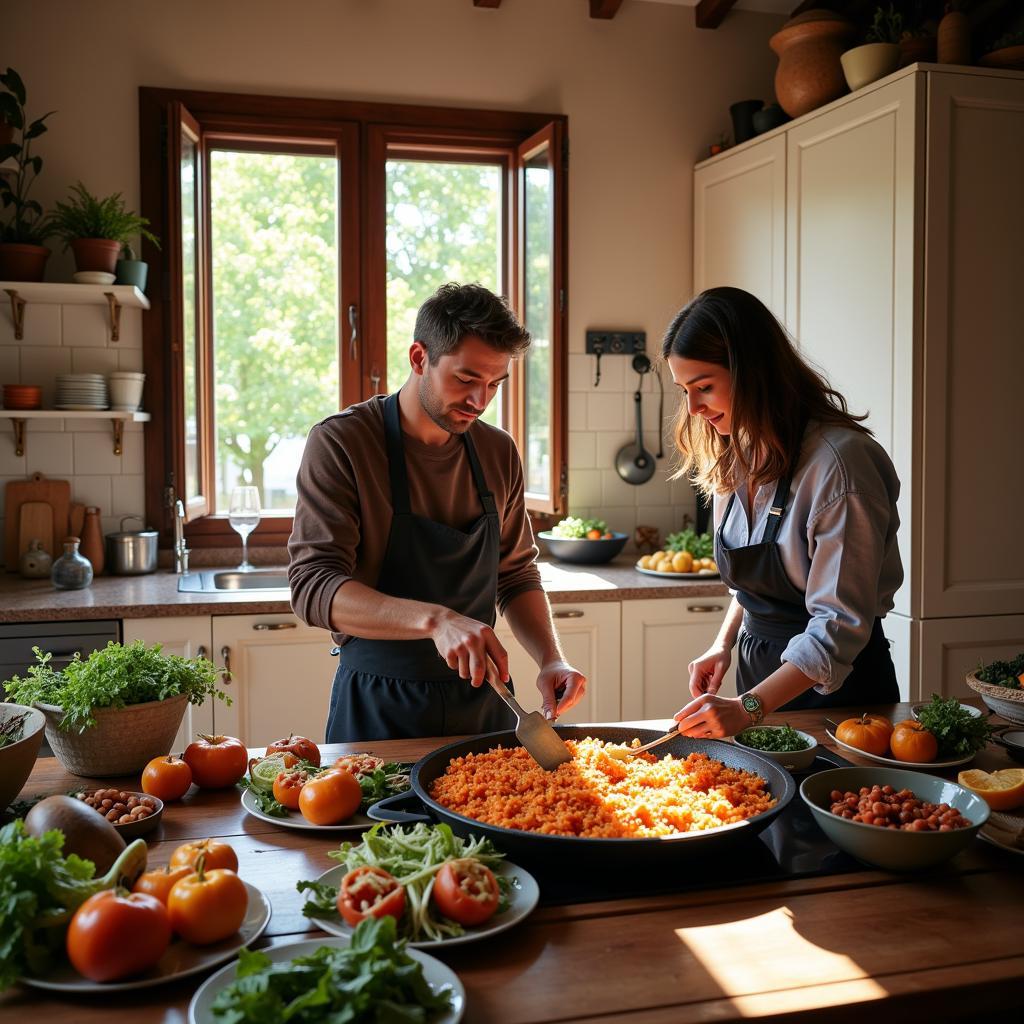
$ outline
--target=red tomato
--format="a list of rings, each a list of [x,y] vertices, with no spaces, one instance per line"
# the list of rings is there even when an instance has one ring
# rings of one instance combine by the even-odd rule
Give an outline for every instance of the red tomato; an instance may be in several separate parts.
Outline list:
[[[187,941],[196,945],[207,945],[221,940],[235,933],[243,922],[247,910],[248,894],[244,884],[235,872],[227,869],[207,870],[203,868],[176,883],[169,895],[167,908],[171,926],[175,932]]]
[[[462,858],[445,863],[436,876],[433,891],[433,898],[440,912],[445,916],[465,926],[479,925],[489,919],[496,912],[500,899],[498,883],[493,873],[487,866],[472,858]]]
[[[179,800],[190,789],[192,782],[192,770],[182,758],[170,755],[154,758],[147,764],[142,774],[141,785],[143,791],[166,802]]]
[[[298,809],[301,791],[309,779],[309,774],[304,771],[298,771],[279,772],[273,784],[273,798],[289,809]]]
[[[365,918],[391,916],[399,920],[404,912],[406,897],[404,888],[395,877],[385,870],[375,866],[365,865],[349,871],[343,878],[337,899],[337,908],[342,917],[350,926],[355,927]]]
[[[594,540],[602,538],[602,532],[598,529],[591,529],[586,533],[586,538]]]
[[[287,752],[318,767],[321,765],[321,756],[319,748],[313,741],[304,737],[291,734],[286,738],[275,741],[266,748],[266,755],[279,754]]]
[[[105,890],[90,897],[76,911],[69,925],[66,937],[67,954],[72,964],[79,973],[95,982],[117,981],[142,972],[154,966],[162,957],[170,942],[171,928],[167,910],[157,897],[142,893],[120,894],[115,890]]]
[[[169,892],[178,881],[192,873],[192,866],[182,865],[176,867],[168,866],[147,871],[140,876],[133,887],[132,891],[138,893],[144,893],[155,897],[166,906]]]
[[[188,746],[182,756],[191,769],[194,782],[202,788],[222,788],[233,785],[239,781],[247,770],[248,761],[246,749],[239,739],[226,736],[210,736],[199,733],[199,739]]]
[[[204,857],[204,866],[207,871],[214,869],[229,869],[236,872],[238,868],[237,855],[230,845],[218,839],[202,839],[183,844],[173,851],[170,861],[170,867],[186,866],[195,871],[200,856]]]
[[[334,825],[345,821],[357,811],[362,801],[362,791],[357,780],[351,772],[340,769],[332,769],[309,780],[302,788],[299,795],[299,810],[306,819],[315,825]]]

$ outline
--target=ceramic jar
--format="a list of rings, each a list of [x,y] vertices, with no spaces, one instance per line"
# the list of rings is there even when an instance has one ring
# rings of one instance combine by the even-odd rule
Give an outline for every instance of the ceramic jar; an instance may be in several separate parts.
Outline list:
[[[44,579],[50,577],[53,561],[51,555],[43,548],[42,543],[39,539],[32,539],[27,550],[21,556],[19,562],[19,571],[21,576],[25,578],[36,579],[40,578]]]
[[[79,553],[79,537],[68,537],[64,542],[64,554],[52,564],[51,579],[55,588],[61,590],[74,590],[83,589],[91,584],[94,575],[92,564]]]
[[[95,574],[99,575],[103,573],[105,565],[105,556],[100,511],[98,507],[88,506],[85,511],[80,544],[80,554],[89,561]]]
[[[796,118],[841,96],[848,90],[839,58],[856,35],[856,27],[840,15],[828,10],[811,10],[797,16],[786,23],[769,41],[771,48],[780,57],[775,77],[776,97],[786,113]]]

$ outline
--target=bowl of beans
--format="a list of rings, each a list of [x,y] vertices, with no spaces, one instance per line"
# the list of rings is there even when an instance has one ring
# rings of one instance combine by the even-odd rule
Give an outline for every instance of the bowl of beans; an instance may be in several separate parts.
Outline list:
[[[141,792],[120,791],[112,787],[89,792],[80,792],[74,795],[109,821],[123,838],[128,841],[147,833],[156,827],[162,815],[163,803],[160,799]]]
[[[952,781],[910,770],[858,766],[823,771],[803,780],[799,793],[824,833],[841,849],[864,862],[890,870],[905,871],[931,866],[953,857],[971,843],[990,815],[986,801]]]

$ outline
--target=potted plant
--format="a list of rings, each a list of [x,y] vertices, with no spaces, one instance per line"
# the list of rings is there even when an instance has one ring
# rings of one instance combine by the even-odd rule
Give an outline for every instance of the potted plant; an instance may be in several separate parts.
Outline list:
[[[122,247],[120,257],[116,262],[116,284],[133,285],[141,291],[145,291],[148,269],[148,263],[137,258],[132,245],[126,242]],[[154,236],[149,235],[150,240],[159,248],[159,244]]]
[[[900,41],[902,30],[902,16],[890,2],[887,6],[877,6],[873,21],[865,36],[865,43],[844,52],[841,57],[843,72],[850,89],[854,91],[882,78],[896,70],[900,59]]]
[[[80,181],[70,188],[72,194],[68,202],[57,202],[53,218],[53,233],[63,239],[66,247],[73,250],[78,272],[99,272],[113,274],[123,245],[131,238],[140,235],[157,244],[157,238],[147,230],[148,220],[127,209],[120,192],[103,198],[92,195]]]
[[[46,132],[45,122],[52,112],[30,122],[25,111],[26,91],[20,76],[12,67],[0,76],[0,120],[9,131],[4,142],[0,136],[0,205],[4,219],[0,223],[0,280],[23,281],[41,281],[50,251],[44,244],[51,232],[51,221],[37,201],[29,198],[29,192],[43,166],[42,157],[32,154],[32,141]]]
[[[231,702],[217,685],[219,671],[207,659],[162,655],[159,643],[148,649],[141,640],[124,646],[113,642],[82,660],[78,655],[60,672],[50,667],[51,654],[33,648],[38,662],[29,668],[25,678],[16,676],[3,684],[9,700],[40,709],[46,718],[46,739],[67,771],[86,776],[101,777],[137,773],[154,757],[167,753],[183,718],[187,703],[202,704],[209,696]]]

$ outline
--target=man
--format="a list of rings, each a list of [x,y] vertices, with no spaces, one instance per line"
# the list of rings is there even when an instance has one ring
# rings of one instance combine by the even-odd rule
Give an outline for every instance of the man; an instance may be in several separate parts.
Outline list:
[[[484,679],[489,671],[508,681],[508,658],[493,630],[496,605],[540,669],[536,682],[549,719],[571,708],[585,692],[586,679],[563,659],[536,565],[537,553],[525,507],[522,465],[510,435],[478,420],[507,376],[511,359],[527,349],[531,339],[504,301],[481,286],[447,284],[419,309],[410,351],[411,374],[398,393],[357,404],[317,424],[309,434],[297,480],[298,498],[289,550],[293,609],[305,622],[330,629],[340,649],[326,733],[328,742],[478,733],[513,728],[516,719]]]

